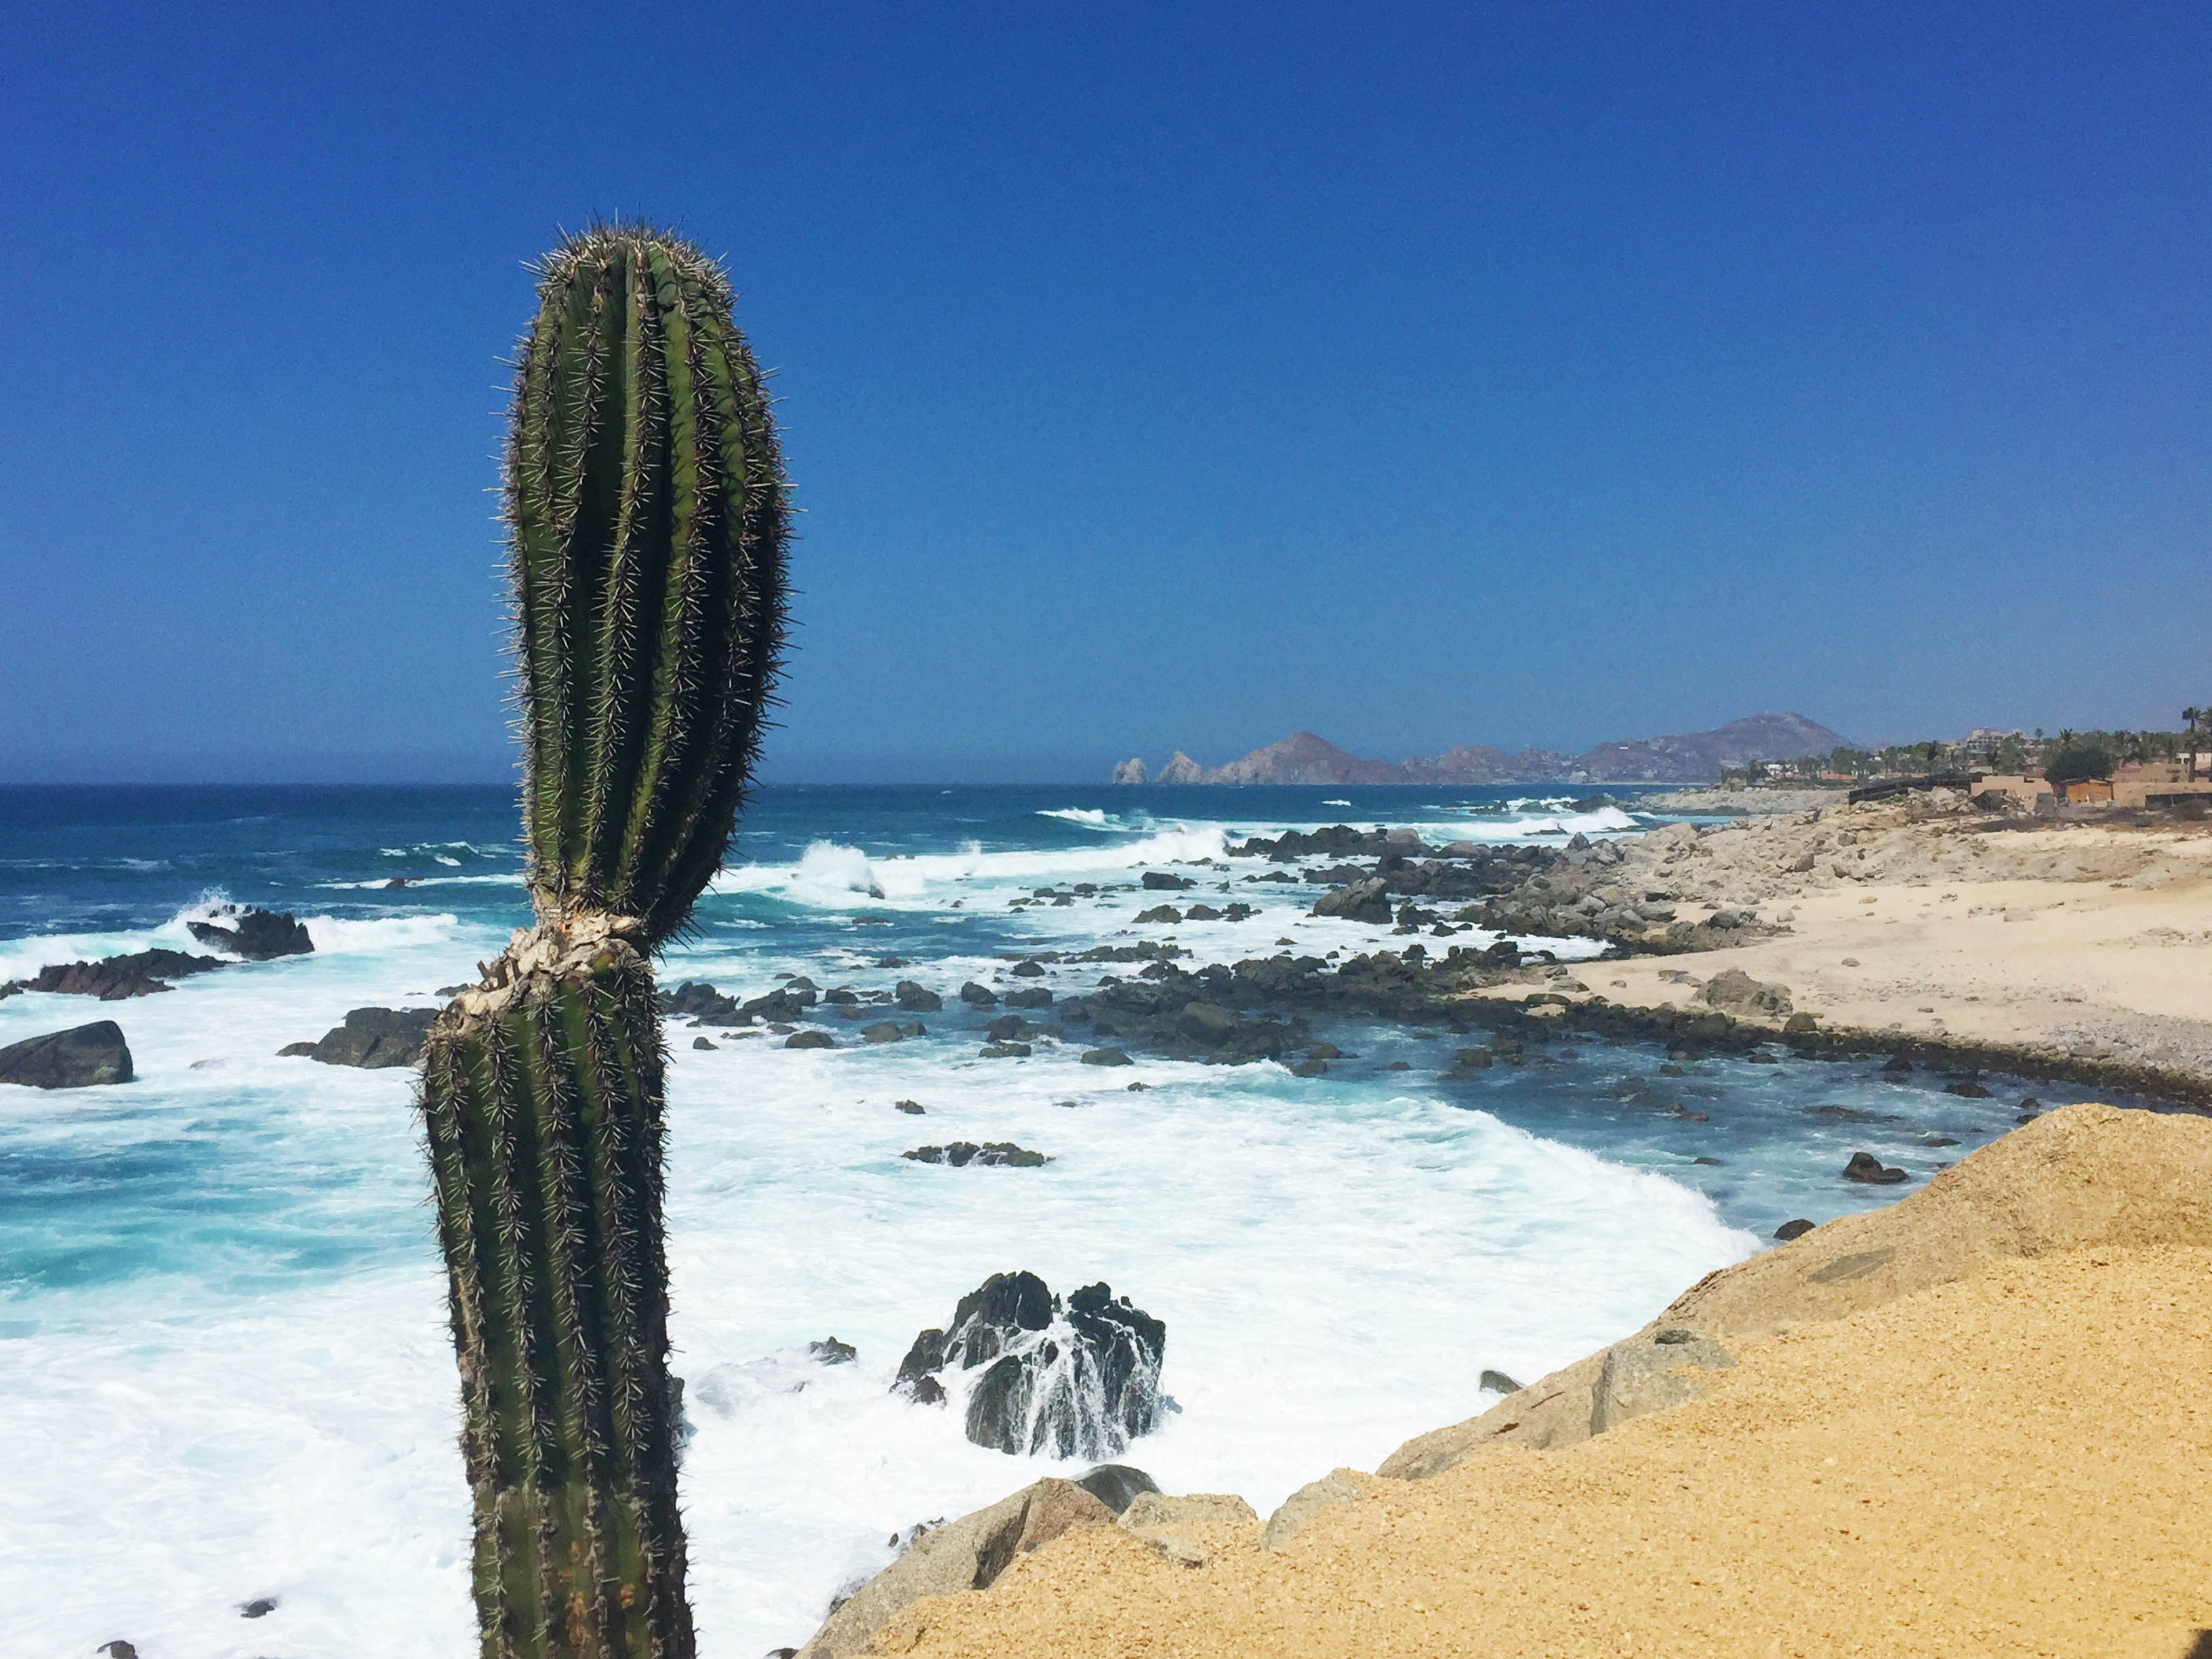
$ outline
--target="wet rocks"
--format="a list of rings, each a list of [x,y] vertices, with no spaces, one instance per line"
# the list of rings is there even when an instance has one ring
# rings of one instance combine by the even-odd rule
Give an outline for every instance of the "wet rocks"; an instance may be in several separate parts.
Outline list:
[[[1031,987],[1008,992],[1004,998],[1005,1005],[1010,1008],[1026,1009],[1044,1009],[1051,1007],[1054,1002],[1053,994],[1049,989],[1041,987]]]
[[[349,1010],[340,1026],[331,1029],[319,1042],[291,1044],[278,1051],[282,1056],[303,1056],[321,1063],[378,1070],[414,1065],[420,1058],[427,1032],[438,1011],[428,1008],[395,1010],[377,1006]]]
[[[835,1041],[829,1032],[816,1030],[802,1030],[787,1036],[782,1046],[788,1049],[828,1048],[836,1047]]]
[[[1785,1222],[1774,1231],[1773,1237],[1778,1242],[1786,1243],[1790,1242],[1814,1230],[1815,1224],[1808,1219],[1796,1218]]]
[[[873,1023],[862,1028],[860,1035],[865,1042],[870,1043],[884,1043],[900,1041],[904,1035],[900,1026],[895,1022],[887,1020]]]
[[[962,986],[958,994],[960,1000],[969,1006],[980,1008],[995,1006],[998,1000],[997,994],[971,980]]]
[[[1109,1456],[1152,1427],[1159,1408],[1158,1376],[1165,1346],[1165,1326],[1100,1282],[1060,1299],[1035,1274],[996,1273],[959,1303],[949,1328],[921,1332],[902,1364],[893,1390],[913,1395],[943,1372],[975,1372],[968,1398],[965,1431],[970,1442],[1016,1455]]]
[[[1173,925],[1181,923],[1184,919],[1183,913],[1170,905],[1163,904],[1141,912],[1135,916],[1134,921],[1137,925]]]
[[[912,980],[902,980],[895,986],[894,1000],[902,1010],[915,1012],[940,1012],[944,1004],[941,996]]]
[[[120,1028],[113,1021],[103,1020],[19,1042],[0,1048],[0,1083],[52,1090],[118,1085],[134,1080],[131,1055]]]
[[[1878,1158],[1865,1152],[1854,1153],[1841,1173],[1844,1179],[1864,1184],[1888,1185],[1902,1183],[1909,1179],[1908,1172],[1901,1168],[1883,1166]]]
[[[1329,891],[1316,902],[1310,914],[1318,917],[1340,917],[1346,920],[1379,925],[1390,925],[1394,915],[1385,896],[1388,888],[1381,878],[1369,878]]]
[[[1145,890],[1179,890],[1190,889],[1197,884],[1193,878],[1176,876],[1171,873],[1149,871],[1143,873],[1140,884]]]
[[[259,908],[224,906],[213,914],[218,920],[187,922],[188,930],[201,944],[229,951],[250,961],[264,961],[288,956],[313,953],[314,946],[306,927],[288,913],[280,915]]]
[[[742,1014],[734,999],[720,993],[710,982],[685,981],[672,991],[662,992],[658,1000],[661,1012],[666,1016],[693,1018],[702,1024],[731,1025],[751,1023],[751,1016]]]
[[[1081,1057],[1082,1063],[1106,1066],[1128,1066],[1133,1064],[1132,1058],[1121,1048],[1109,1047],[1092,1049],[1084,1053]]]
[[[44,966],[31,978],[0,988],[0,994],[19,991],[87,995],[103,1000],[117,1000],[165,992],[174,988],[166,981],[232,965],[221,959],[158,948],[99,960]]]
[[[902,1158],[926,1164],[947,1165],[957,1168],[968,1166],[1024,1168],[1040,1167],[1052,1161],[1047,1155],[1009,1142],[975,1143],[957,1141],[944,1146],[925,1146],[902,1152]]]

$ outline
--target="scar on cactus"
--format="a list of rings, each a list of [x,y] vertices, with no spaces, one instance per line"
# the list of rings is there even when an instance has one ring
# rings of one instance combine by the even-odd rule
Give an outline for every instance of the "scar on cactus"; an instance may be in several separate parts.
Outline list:
[[[473,1586],[484,1659],[687,1659],[695,1653],[677,1491],[677,1400],[668,1370],[663,1214],[664,1065],[650,955],[679,928],[721,862],[751,777],[783,640],[787,491],[760,373],[734,323],[725,274],[689,243],[643,226],[612,224],[565,239],[538,268],[538,314],[521,343],[505,460],[505,501],[518,651],[526,878],[537,919],[436,1020],[426,1044],[421,1097],[464,1403],[463,1448],[475,1502]]]

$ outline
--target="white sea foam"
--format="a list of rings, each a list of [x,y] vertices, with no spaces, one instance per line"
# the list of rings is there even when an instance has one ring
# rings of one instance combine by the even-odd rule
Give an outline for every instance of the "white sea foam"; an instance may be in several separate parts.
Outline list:
[[[929,908],[951,896],[959,883],[1013,883],[1073,878],[1224,856],[1225,838],[1220,825],[1176,828],[1114,845],[1058,849],[1027,848],[987,852],[973,841],[960,853],[871,860],[860,849],[823,842],[809,847],[797,865],[753,864],[726,870],[713,883],[713,891],[759,893],[821,908],[848,908],[884,902],[907,908]]]
[[[1069,822],[1096,829],[1103,829],[1117,825],[1119,822],[1102,809],[1066,808],[1039,811],[1036,816]]]
[[[702,1646],[738,1656],[805,1639],[837,1585],[881,1564],[890,1532],[990,1502],[1054,1466],[967,1443],[956,1413],[907,1404],[886,1387],[906,1346],[991,1272],[1028,1267],[1063,1292],[1103,1278],[1169,1325],[1163,1388],[1182,1408],[1126,1455],[1171,1490],[1240,1491],[1262,1510],[1334,1463],[1370,1467],[1402,1438],[1479,1409],[1472,1380],[1484,1366],[1529,1378],[1637,1325],[1684,1284],[1753,1247],[1691,1190],[1375,1079],[1151,1061],[1105,1073],[1048,1042],[1028,1060],[983,1060],[947,1015],[921,1041],[800,1050],[725,1033],[708,1054],[672,1029],[669,1233],[676,1369],[693,1382],[695,1436],[682,1474]],[[21,1283],[0,1299],[10,1392],[0,1443],[14,1503],[0,1506],[0,1650],[79,1653],[119,1636],[173,1659],[298,1651],[344,1656],[462,1651],[470,1641],[467,1495],[455,1446],[455,1382],[406,1073],[327,1067],[275,1054],[364,1005],[418,1006],[501,945],[513,917],[306,915],[315,954],[185,980],[173,994],[100,1009],[125,1023],[142,1080],[131,1088],[10,1101],[11,1146],[152,1162],[205,1146],[189,1224],[148,1239],[145,1276],[92,1288]],[[883,985],[909,972],[943,989],[1003,972],[1000,937],[954,934],[929,963],[872,975],[878,950],[840,915],[862,909],[954,926],[1045,883],[1119,885],[1164,866],[1261,906],[1255,917],[1176,928],[1194,965],[1273,951],[1281,935],[1316,955],[1390,943],[1370,927],[1304,915],[1314,890],[1242,884],[1219,824],[1120,829],[1090,844],[890,857],[818,840],[787,862],[733,868],[715,890],[817,911],[835,927],[808,930],[714,908],[664,974],[763,989],[776,970]],[[1161,896],[1130,890],[1020,912],[1025,933],[1065,949],[1127,939],[1135,909]],[[223,901],[215,893],[156,929],[9,942],[0,975],[156,943],[195,949],[185,925]],[[1018,1140],[1054,1158],[1042,1170],[955,1170],[902,1159],[907,1147],[957,1139]],[[94,1016],[82,1000],[27,994],[0,1002],[0,1043]],[[854,1365],[805,1367],[792,1351],[833,1334],[860,1349]],[[1095,984],[1099,970],[1066,965],[1045,981],[1062,992]],[[331,1237],[374,1238],[383,1255],[329,1254]],[[279,1596],[268,1622],[240,1626],[238,1602]],[[1431,840],[1460,839],[1469,825],[1439,813]]]

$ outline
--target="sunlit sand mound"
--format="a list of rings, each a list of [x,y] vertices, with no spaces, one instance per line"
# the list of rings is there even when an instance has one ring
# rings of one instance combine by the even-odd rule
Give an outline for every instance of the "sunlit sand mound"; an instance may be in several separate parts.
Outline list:
[[[1422,1480],[1340,1474],[1271,1534],[1222,1503],[1180,1528],[1085,1525],[1012,1561],[988,1591],[920,1601],[876,1632],[875,1650],[937,1656],[1520,1655],[2186,1655],[2212,1645],[2212,1121],[2086,1107],[2052,1115],[1985,1149],[1893,1209],[1842,1220],[1697,1285],[1633,1343],[1705,1354],[1680,1376],[1660,1364],[1639,1375],[1682,1384],[1680,1404],[1630,1398],[1591,1435],[1592,1384],[1583,1383],[1580,1442],[1540,1452],[1493,1433]],[[1523,1391],[1490,1416],[1507,1420],[1558,1378]]]

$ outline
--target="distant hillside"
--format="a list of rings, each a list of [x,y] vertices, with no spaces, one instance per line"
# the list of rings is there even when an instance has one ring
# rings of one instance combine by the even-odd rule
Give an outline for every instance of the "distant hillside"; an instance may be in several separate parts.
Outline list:
[[[1515,754],[1483,745],[1456,745],[1434,758],[1415,757],[1399,763],[1359,758],[1304,729],[1221,767],[1206,769],[1179,750],[1150,780],[1153,783],[1289,784],[1708,782],[1752,761],[1787,759],[1827,751],[1847,742],[1839,733],[1795,713],[1765,713],[1732,721],[1710,731],[1601,744],[1577,757],[1529,748]],[[1116,783],[1144,783],[1148,775],[1140,759],[1117,764],[1113,777]]]

